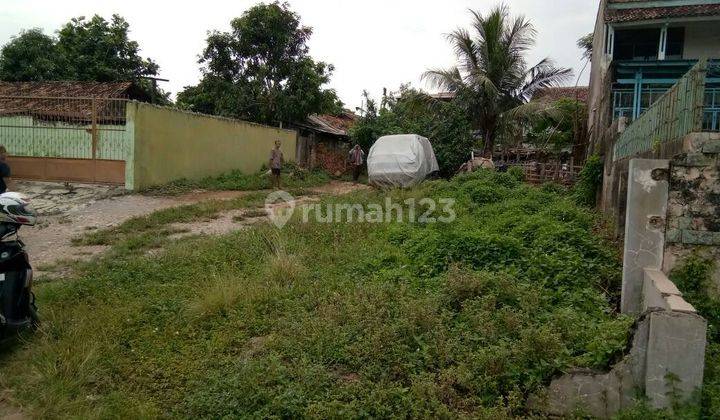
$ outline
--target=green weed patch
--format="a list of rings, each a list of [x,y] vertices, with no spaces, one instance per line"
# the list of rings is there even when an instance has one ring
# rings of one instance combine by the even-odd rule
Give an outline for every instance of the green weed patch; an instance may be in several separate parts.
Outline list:
[[[616,360],[626,346],[631,320],[615,313],[621,271],[616,250],[598,234],[594,214],[575,205],[571,197],[524,185],[510,175],[481,172],[447,181],[432,181],[410,191],[360,191],[347,196],[325,198],[323,203],[382,203],[389,194],[396,202],[423,197],[456,199],[457,221],[448,224],[368,223],[301,223],[299,215],[280,231],[268,223],[220,237],[191,238],[164,244],[165,252],[151,257],[131,246],[161,236],[159,228],[186,216],[197,217],[217,210],[168,210],[120,226],[109,241],[116,253],[80,266],[76,278],[36,286],[44,323],[39,331],[0,351],[0,389],[12,389],[11,399],[33,415],[45,417],[352,417],[436,417],[495,418],[525,416],[525,398],[569,367],[605,368]]]

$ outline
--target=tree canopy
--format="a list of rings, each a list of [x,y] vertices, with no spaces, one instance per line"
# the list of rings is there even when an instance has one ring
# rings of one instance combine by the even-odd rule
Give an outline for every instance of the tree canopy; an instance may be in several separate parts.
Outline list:
[[[0,80],[11,81],[39,81],[65,79],[67,71],[67,65],[58,52],[56,46],[56,41],[53,37],[46,35],[39,28],[23,31],[0,49]]]
[[[200,112],[244,119],[267,124],[300,121],[313,113],[338,112],[341,105],[334,90],[325,88],[334,69],[331,64],[313,60],[309,55],[308,41],[312,33],[312,28],[301,25],[299,15],[291,10],[287,3],[274,2],[269,4],[262,3],[247,10],[242,16],[231,21],[231,30],[227,32],[214,31],[209,34],[206,46],[198,62],[202,65],[203,77],[198,85],[186,87],[178,96],[178,105]]]
[[[0,49],[0,79],[8,81],[35,81],[68,80],[111,82],[116,81],[135,81],[148,90],[152,88],[150,83],[141,77],[158,75],[159,66],[150,59],[141,57],[139,44],[129,39],[129,23],[119,15],[113,15],[110,21],[96,15],[88,20],[84,17],[73,18],[58,31],[56,36],[45,35],[40,29],[23,31]],[[156,92],[156,96],[167,97],[163,92]]]
[[[546,58],[530,68],[527,64],[525,56],[534,45],[536,32],[531,22],[522,16],[511,17],[507,6],[499,5],[485,15],[472,11],[473,21],[471,31],[460,27],[448,36],[458,59],[457,65],[446,69],[433,69],[423,75],[433,86],[455,94],[455,101],[467,111],[474,129],[479,130],[484,140],[485,154],[492,154],[496,140],[505,127],[512,127],[508,120],[521,116],[540,113],[537,106],[525,106],[538,90],[562,84],[572,76],[572,70],[556,67],[551,59]]]

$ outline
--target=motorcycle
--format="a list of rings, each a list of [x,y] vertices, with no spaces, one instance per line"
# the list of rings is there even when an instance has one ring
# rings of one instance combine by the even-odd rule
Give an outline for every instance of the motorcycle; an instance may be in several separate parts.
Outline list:
[[[18,230],[23,226],[34,226],[37,220],[37,215],[28,205],[28,201],[23,195],[16,193],[2,193],[0,197],[0,340],[11,332],[24,328],[38,326],[39,318],[34,295],[32,291],[33,271],[24,243],[17,236]]]

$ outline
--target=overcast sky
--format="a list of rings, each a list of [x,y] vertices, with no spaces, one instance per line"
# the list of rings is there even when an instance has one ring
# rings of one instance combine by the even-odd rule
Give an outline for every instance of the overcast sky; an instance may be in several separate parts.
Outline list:
[[[334,64],[336,68],[331,84],[349,108],[359,105],[363,89],[367,89],[375,97],[379,96],[384,86],[393,91],[403,82],[422,88],[427,88],[420,80],[420,75],[429,67],[450,66],[455,59],[443,35],[460,26],[468,26],[470,19],[467,8],[486,11],[499,2],[491,0],[290,0],[291,8],[300,14],[303,24],[315,28],[310,43],[313,58]],[[143,56],[152,58],[161,66],[161,77],[171,80],[161,86],[175,94],[185,86],[196,84],[200,76],[197,57],[203,48],[207,30],[229,30],[229,21],[257,2],[252,0],[209,0],[186,2],[179,1],[125,0],[0,0],[0,44],[4,44],[22,29],[41,28],[50,35],[72,17],[99,14],[107,18],[116,12],[130,21],[131,38],[139,42]],[[560,65],[573,68],[578,74],[582,67],[581,51],[576,47],[576,40],[593,29],[598,0],[506,0],[513,14],[523,14],[530,18],[538,31],[537,45],[530,57],[532,63],[547,55]],[[589,69],[581,77],[581,84],[587,84]]]

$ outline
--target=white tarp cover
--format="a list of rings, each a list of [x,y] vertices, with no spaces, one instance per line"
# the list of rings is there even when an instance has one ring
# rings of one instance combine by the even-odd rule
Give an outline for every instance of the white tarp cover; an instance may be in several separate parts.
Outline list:
[[[439,170],[438,164],[432,147],[428,139],[414,134],[386,136],[379,138],[370,149],[367,160],[369,181],[372,185],[395,187],[409,187],[419,184],[430,174]]]

